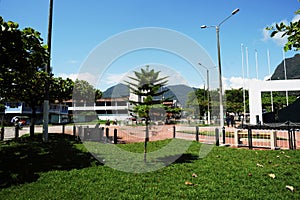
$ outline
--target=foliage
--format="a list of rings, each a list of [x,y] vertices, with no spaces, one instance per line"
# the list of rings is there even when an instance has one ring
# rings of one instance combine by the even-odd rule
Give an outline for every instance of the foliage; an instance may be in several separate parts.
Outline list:
[[[72,99],[72,95],[74,86],[74,83],[70,78],[64,79],[60,77],[53,77],[50,81],[50,86],[49,91],[50,95],[50,100],[54,102],[55,101],[59,101],[57,102],[61,103],[64,101]]]
[[[43,95],[41,95],[40,91],[44,91],[44,84],[40,85],[37,79],[48,79],[47,75],[42,72],[49,58],[47,50],[47,46],[43,45],[40,33],[31,28],[26,28],[22,30],[18,29],[18,24],[10,21],[6,23],[1,16],[0,19],[0,44],[1,42],[0,63],[1,72],[0,79],[0,96],[7,100],[23,100],[24,102],[28,94],[32,94],[28,103],[37,105],[42,98],[43,100]]]
[[[207,112],[208,103],[207,98],[207,91],[203,89],[197,89],[194,91],[192,91],[188,93],[188,98],[186,103],[187,109],[193,112],[193,114],[192,115],[198,118],[200,118],[206,112]]]
[[[198,89],[194,91],[196,92],[190,92],[188,95],[187,106],[194,114],[194,116],[198,116],[199,117],[203,116],[205,112],[207,112],[208,107],[208,103],[210,103],[210,109],[219,105],[219,102],[216,102],[216,99],[219,99],[217,91],[210,91],[210,102],[207,101],[207,91],[203,89]],[[227,112],[242,113],[244,109],[243,100],[243,89],[241,88],[239,89],[235,89],[225,90],[226,103],[226,107],[225,107]],[[249,103],[248,96],[248,92],[249,91],[245,90],[245,94],[246,112],[248,112],[248,107]]]
[[[160,99],[167,90],[163,89],[163,85],[164,87],[167,83],[167,80],[165,80],[169,77],[163,77],[161,78],[159,77],[160,71],[156,71],[153,69],[150,70],[148,65],[146,68],[141,68],[141,72],[135,71],[134,72],[135,77],[131,76],[128,78],[132,80],[133,81],[127,81],[125,82],[129,84],[129,87],[132,93],[138,96],[138,101],[132,101],[130,102],[134,104],[133,112],[138,114],[139,117],[145,118],[147,123],[150,119],[150,110],[154,108],[155,108],[154,104],[161,104],[165,100],[162,98]]]
[[[226,111],[228,112],[239,113],[243,113],[244,109],[244,101],[243,90],[244,89],[241,88],[237,89],[225,90],[226,104]],[[248,90],[245,90],[245,102],[246,112],[250,111],[249,110],[249,101]]]
[[[300,20],[294,22],[290,22],[288,25],[282,22],[275,25],[275,27],[271,26],[272,27],[267,27],[266,30],[270,30],[272,31],[270,35],[272,37],[273,37],[278,34],[281,34],[281,37],[283,37],[287,36],[288,41],[287,42],[284,47],[284,49],[285,51],[292,50],[292,49],[296,51],[300,50],[300,42],[299,44],[300,38]],[[300,9],[296,11],[295,14],[300,14]]]
[[[200,116],[204,114],[207,110],[207,98],[205,93],[203,89],[197,89],[196,92],[190,92],[188,95],[187,107],[187,111],[192,113],[196,116]],[[241,88],[239,89],[235,89],[225,90],[226,106],[225,108],[227,112],[239,113],[243,113],[244,109],[243,96],[243,89]],[[280,92],[272,92],[273,100],[273,109],[276,114],[279,110],[285,107],[287,103],[286,100],[286,94],[285,90]],[[262,99],[262,107],[264,110],[264,112],[271,112],[272,110],[271,105],[271,92],[263,92],[261,97]],[[289,91],[288,98],[289,104],[292,104],[299,96],[299,91]],[[211,109],[215,106],[219,106],[219,102],[213,101],[213,99],[217,99],[218,95],[217,92],[210,92],[211,97],[210,101]],[[249,113],[249,97],[248,90],[245,90],[245,102],[246,112]]]
[[[34,126],[36,111],[36,106],[41,105],[44,98],[45,83],[50,79],[50,76],[46,73],[44,71],[46,64],[49,60],[49,56],[46,45],[43,45],[43,40],[41,37],[39,32],[31,28],[25,28],[21,31],[18,24],[14,22],[5,22],[1,16],[0,19],[0,41],[1,45],[0,54],[0,67],[1,71],[0,80],[0,96],[7,101],[21,101],[27,103],[32,108],[31,135],[34,133]]]
[[[73,100],[76,101],[84,101],[89,105],[93,105],[96,99],[97,99],[101,98],[102,94],[103,93],[99,90],[95,89],[93,85],[92,85],[88,82],[84,80],[82,80],[76,79],[75,84],[74,82]]]
[[[0,76],[0,96],[2,101],[24,102],[30,106],[32,110],[31,128],[30,132],[32,136],[34,133],[34,126],[36,115],[36,110],[37,106],[41,106],[43,104],[45,97],[45,91],[46,87],[49,87],[49,97],[51,102],[67,100],[71,98],[74,83],[71,79],[54,78],[52,75],[45,72],[45,67],[49,60],[48,45],[44,45],[40,33],[32,28],[25,28],[21,31],[18,24],[10,21],[6,22],[0,16],[0,42],[1,46],[0,51],[0,67],[1,71]]]
[[[103,95],[102,91],[98,90],[100,89],[95,89],[95,100],[102,98],[102,94]]]
[[[300,184],[299,161],[300,151],[283,150],[268,151],[240,149],[221,147],[214,147],[206,157],[199,159],[199,151],[203,151],[203,146],[199,143],[193,142],[188,150],[177,160],[172,164],[157,171],[146,173],[124,173],[100,164],[87,152],[83,144],[78,143],[64,135],[58,135],[54,137],[50,134],[49,144],[40,143],[41,137],[35,141],[26,139],[8,142],[1,142],[0,158],[3,162],[1,166],[1,182],[7,185],[0,190],[0,199],[100,199],[147,199],[273,199],[300,199]],[[141,152],[141,143],[118,145],[118,147],[130,152]],[[153,151],[163,148],[168,144],[169,140],[148,143],[149,151]],[[290,190],[285,186],[293,186],[294,190]]]
[[[272,92],[273,102],[273,108],[275,113],[279,112],[277,111],[285,107],[287,103],[286,98],[286,92],[284,91],[280,91],[278,92]],[[262,108],[265,109],[265,112],[271,112],[272,110],[271,93],[269,92],[263,92],[262,95]],[[298,95],[298,93],[289,92],[288,94],[288,98],[289,104],[291,104],[297,99]]]

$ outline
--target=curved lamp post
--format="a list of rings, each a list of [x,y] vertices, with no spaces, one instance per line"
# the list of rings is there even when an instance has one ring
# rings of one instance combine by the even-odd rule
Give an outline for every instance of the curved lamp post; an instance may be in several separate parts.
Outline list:
[[[222,129],[224,126],[224,119],[223,102],[223,93],[222,78],[221,61],[220,44],[219,36],[219,32],[220,26],[232,16],[239,12],[239,8],[238,8],[234,10],[233,10],[231,14],[217,25],[210,26],[204,25],[201,26],[201,29],[210,28],[212,27],[216,29],[217,45],[218,61],[219,79],[219,92],[220,110],[220,125]]]

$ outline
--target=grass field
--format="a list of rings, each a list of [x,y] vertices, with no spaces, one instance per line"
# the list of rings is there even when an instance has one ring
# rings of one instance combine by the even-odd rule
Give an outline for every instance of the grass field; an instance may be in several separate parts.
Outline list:
[[[5,141],[0,143],[0,199],[134,199],[273,199],[300,199],[300,151],[282,150],[271,151],[259,150],[237,149],[225,147],[214,147],[206,157],[198,158],[201,144],[193,142],[186,153],[171,165],[149,173],[127,173],[110,168],[94,159],[86,150],[85,145],[75,141],[68,135],[55,135],[49,134],[49,144],[42,144],[41,134],[32,139],[24,137],[16,141]],[[119,144],[122,149],[132,152],[143,152],[143,142],[134,144]],[[154,151],[168,144],[171,140],[148,143],[148,151]]]

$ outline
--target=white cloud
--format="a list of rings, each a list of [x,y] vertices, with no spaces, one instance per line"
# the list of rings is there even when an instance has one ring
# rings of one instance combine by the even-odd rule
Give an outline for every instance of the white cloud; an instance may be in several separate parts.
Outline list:
[[[269,75],[265,76],[263,80],[267,80],[271,78],[272,75]]]
[[[127,73],[124,73],[120,74],[107,74],[105,78],[101,80],[104,80],[100,82],[104,82],[106,84],[116,84],[121,82],[125,82],[124,81],[126,77],[127,75],[128,77]]]
[[[292,18],[292,22],[295,22],[300,20],[300,15],[295,15],[293,19]]]
[[[227,86],[224,88],[228,87],[228,89],[232,88],[233,89],[238,89],[242,87],[243,87],[243,78],[241,77],[232,77],[228,79],[227,80],[228,83],[224,86]]]
[[[129,80],[128,76],[133,76],[133,72],[127,72],[129,73],[115,74],[107,74],[105,75],[106,77],[102,79],[101,78],[101,83],[107,85],[114,85],[118,83],[124,83]],[[161,77],[168,77],[168,85],[172,85],[183,84],[188,85],[188,81],[183,78],[179,73],[173,71],[173,74],[169,73],[165,71],[161,71],[160,76]]]
[[[164,73],[164,71],[162,71],[161,76],[162,77],[168,76],[168,85],[174,85],[183,84],[188,85],[188,81],[183,78],[179,73],[174,71],[174,70],[170,71],[166,72],[168,73]]]
[[[238,89],[243,87],[244,85],[245,89],[248,89],[249,79],[245,79],[244,81],[242,77],[231,77],[229,78],[223,77],[223,90]],[[108,74],[105,79],[101,79],[100,84],[106,87],[109,87],[115,85],[119,83],[126,83],[123,81],[128,80],[128,76],[131,76],[132,71],[131,73],[113,74]],[[61,74],[57,74],[56,77],[69,78],[75,81],[76,79],[85,80],[87,81],[95,87],[98,80],[98,78],[94,76],[95,75],[89,73],[73,74],[67,74],[63,73]],[[205,83],[201,84],[200,86],[198,85],[189,85],[187,80],[185,80],[179,73],[175,73],[171,77],[170,74],[164,74],[162,71],[161,75],[162,77],[166,76],[170,76],[169,77],[168,85],[174,85],[183,84],[187,85],[191,87],[203,88]],[[269,78],[269,76],[267,76],[263,79],[265,80]],[[250,81],[252,80],[256,80],[254,79],[250,79]]]
[[[254,80],[258,80],[256,78],[252,79],[249,79],[245,78],[244,81],[242,77],[233,77],[227,78],[223,77],[223,86],[224,90],[236,89],[243,88],[248,89],[249,87],[249,82]],[[264,78],[269,78],[270,77],[266,77]],[[267,79],[263,79],[265,80]]]
[[[65,79],[68,78],[72,79],[73,81],[77,80],[75,79],[84,80],[88,82],[92,85],[95,86],[98,80],[98,76],[97,78],[95,75],[88,73],[83,73],[77,74],[73,73],[71,74],[59,73],[61,74],[57,74],[56,77],[61,77]]]

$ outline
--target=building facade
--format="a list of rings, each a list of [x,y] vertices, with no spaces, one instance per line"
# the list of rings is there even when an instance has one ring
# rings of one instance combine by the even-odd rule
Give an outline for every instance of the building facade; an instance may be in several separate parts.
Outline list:
[[[27,104],[23,102],[9,102],[5,103],[5,110],[4,115],[5,113],[6,118],[11,118],[15,116],[25,117],[25,116],[29,117],[32,115],[32,111],[31,107]],[[50,104],[49,107],[49,123],[67,123],[68,121],[68,106],[65,104]],[[41,124],[43,120],[43,106],[37,106],[36,109],[36,122],[37,124]]]
[[[87,114],[89,112],[90,115],[96,115],[99,120],[122,120],[120,121],[126,120],[130,118],[129,109],[129,102],[128,97],[120,97],[118,98],[105,98],[97,99],[93,104],[93,105],[85,103],[86,102],[74,102],[71,100],[67,102],[66,102],[68,106],[69,110],[69,114],[78,115],[77,117],[82,115],[78,113],[83,113]]]

